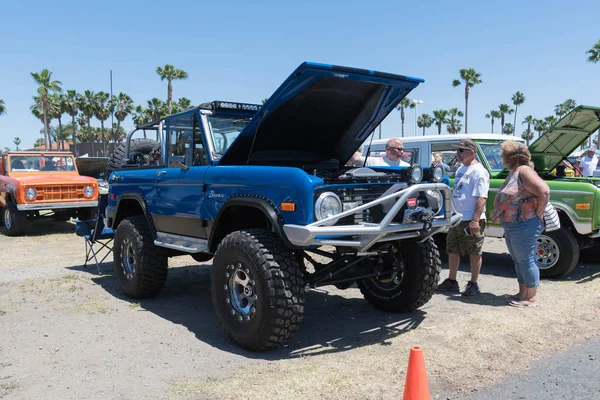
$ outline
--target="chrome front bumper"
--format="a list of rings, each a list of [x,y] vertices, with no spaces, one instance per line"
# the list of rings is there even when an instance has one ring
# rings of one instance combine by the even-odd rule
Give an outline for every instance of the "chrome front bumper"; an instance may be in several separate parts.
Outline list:
[[[416,237],[424,240],[445,228],[458,224],[462,218],[461,214],[453,212],[451,196],[451,190],[447,185],[440,183],[416,184],[407,188],[346,211],[329,218],[306,225],[284,224],[283,229],[289,241],[295,246],[304,247],[316,245],[344,246],[357,248],[359,252],[368,251],[375,243]],[[438,190],[443,194],[444,202],[444,215],[434,218],[430,230],[424,231],[425,223],[415,223],[403,224],[392,222],[394,218],[410,197],[415,197],[418,193],[427,190]],[[327,224],[389,201],[396,201],[379,224],[373,223],[366,223],[351,225],[327,226]],[[348,239],[348,235],[354,238]]]
[[[42,210],[60,209],[77,208],[98,207],[98,200],[92,200],[90,201],[68,202],[37,203],[27,204],[17,204],[17,208],[19,211]]]

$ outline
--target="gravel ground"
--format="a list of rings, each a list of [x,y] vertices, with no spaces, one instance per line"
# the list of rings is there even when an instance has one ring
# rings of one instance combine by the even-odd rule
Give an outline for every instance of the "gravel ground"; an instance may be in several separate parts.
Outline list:
[[[267,353],[247,353],[228,340],[215,318],[209,291],[210,263],[201,266],[188,256],[169,259],[171,267],[165,289],[155,298],[137,302],[122,295],[112,275],[112,262],[103,263],[100,276],[94,266],[83,269],[84,241],[73,233],[73,225],[46,220],[34,223],[26,236],[18,238],[0,237],[0,399],[191,399],[248,397],[250,392],[265,399],[298,398],[398,399],[402,394],[410,346],[420,345],[424,350],[432,398],[463,397],[502,381],[508,375],[527,370],[535,360],[598,337],[600,315],[600,264],[582,264],[564,281],[543,281],[539,295],[540,307],[529,309],[508,308],[506,295],[515,292],[516,280],[503,241],[490,239],[485,245],[484,264],[480,284],[483,293],[475,298],[438,294],[418,312],[411,314],[387,314],[369,307],[355,287],[343,292],[329,286],[312,291],[307,298],[305,321],[289,345]],[[468,279],[465,266],[459,276],[462,286]]]

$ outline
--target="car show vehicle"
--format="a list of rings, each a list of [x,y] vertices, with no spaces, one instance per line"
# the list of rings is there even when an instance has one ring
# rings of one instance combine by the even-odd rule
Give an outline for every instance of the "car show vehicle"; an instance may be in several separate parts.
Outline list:
[[[23,234],[29,221],[48,216],[59,221],[66,221],[73,217],[84,219],[89,219],[93,217],[98,205],[98,184],[94,178],[79,175],[73,154],[65,152],[12,151],[2,154],[0,169],[0,219],[2,233],[8,236],[17,236]]]
[[[174,115],[136,127],[109,160],[109,203],[106,209],[107,226],[115,230],[114,271],[124,293],[132,298],[145,298],[158,294],[166,282],[169,257],[188,254],[199,262],[212,260],[211,293],[218,320],[228,335],[243,348],[261,350],[281,345],[297,331],[303,318],[305,295],[313,288],[332,284],[344,290],[356,282],[366,300],[377,308],[392,312],[412,312],[430,300],[438,283],[441,260],[431,235],[460,221],[461,215],[453,212],[449,187],[443,183],[443,170],[427,166],[355,168],[344,166],[356,150],[403,98],[423,80],[417,78],[324,64],[302,63],[262,106],[244,103],[212,101]]]
[[[538,239],[536,261],[542,277],[561,277],[569,274],[578,263],[581,250],[600,246],[600,178],[567,176],[561,177],[553,173],[556,167],[575,150],[587,142],[588,138],[600,127],[600,107],[578,106],[551,127],[529,146],[535,169],[548,185],[551,191],[550,200],[559,213],[562,229],[550,232],[543,232]],[[486,206],[488,225],[484,234],[491,237],[504,237],[504,232],[500,225],[491,223],[490,216],[496,194],[508,174],[502,163],[501,154],[502,142],[506,140],[523,140],[512,136],[499,134],[453,134],[449,135],[430,135],[417,137],[403,138],[405,157],[412,157],[411,162],[430,162],[432,153],[441,152],[445,163],[454,168],[454,147],[461,139],[470,138],[477,144],[477,158],[490,174],[490,191]],[[385,140],[374,140],[369,152],[377,154],[385,145]],[[362,151],[366,152],[369,144],[365,143]],[[453,174],[452,169],[448,174],[452,181]]]

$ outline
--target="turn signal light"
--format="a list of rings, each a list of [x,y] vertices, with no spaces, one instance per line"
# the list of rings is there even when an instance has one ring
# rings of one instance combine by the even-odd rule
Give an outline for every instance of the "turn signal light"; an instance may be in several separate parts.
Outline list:
[[[579,203],[581,204],[576,204],[576,209],[579,210],[590,210],[591,207],[589,203]]]
[[[291,202],[282,202],[280,205],[280,210],[283,211],[294,212],[295,210],[295,203]]]

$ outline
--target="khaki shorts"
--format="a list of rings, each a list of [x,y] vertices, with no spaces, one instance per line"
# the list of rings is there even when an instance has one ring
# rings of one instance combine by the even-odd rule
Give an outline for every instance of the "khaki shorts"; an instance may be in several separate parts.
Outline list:
[[[481,255],[484,239],[485,224],[486,220],[480,220],[480,231],[479,233],[468,236],[464,231],[468,226],[471,221],[463,221],[455,227],[449,229],[446,239],[446,252],[449,254],[458,254]]]

